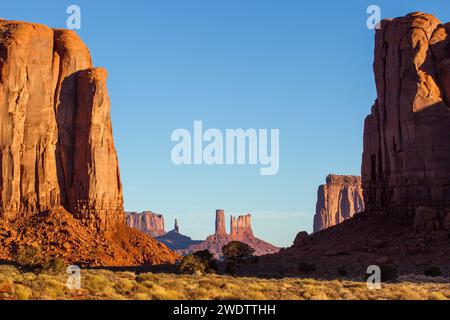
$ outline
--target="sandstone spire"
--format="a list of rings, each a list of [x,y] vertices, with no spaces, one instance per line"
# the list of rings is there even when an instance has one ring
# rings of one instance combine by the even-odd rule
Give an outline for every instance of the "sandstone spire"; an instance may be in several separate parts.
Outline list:
[[[230,235],[232,239],[237,239],[237,234],[238,230],[237,221],[236,217],[232,216],[230,216]]]
[[[237,232],[236,236],[238,240],[241,240],[247,237],[253,237],[253,233],[251,225],[251,216],[252,215],[248,214],[247,215],[243,215],[238,217],[237,222]]]
[[[225,215],[224,210],[219,209],[217,210],[216,211],[215,232],[216,235],[226,235],[225,220]]]
[[[179,233],[179,230],[178,219],[175,219],[174,227],[174,231],[178,233]]]

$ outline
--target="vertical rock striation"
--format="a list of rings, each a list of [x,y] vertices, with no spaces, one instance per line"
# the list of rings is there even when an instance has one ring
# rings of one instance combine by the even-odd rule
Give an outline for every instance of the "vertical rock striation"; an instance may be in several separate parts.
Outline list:
[[[364,149],[362,165],[362,178],[366,210],[370,213],[388,213],[398,221],[411,222],[414,217],[415,209],[422,206],[440,209],[450,206],[450,127],[450,24],[443,24],[433,16],[422,13],[413,13],[404,17],[383,21],[376,35],[374,70],[377,90],[377,98],[370,115],[366,118],[364,133]]]
[[[233,240],[236,240],[241,241],[247,239],[245,238],[250,238],[254,237],[251,225],[251,216],[252,215],[249,214],[240,216],[236,219],[235,217],[231,216],[231,220],[230,235]]]
[[[218,235],[226,235],[225,219],[225,215],[224,210],[219,209],[217,210],[216,211],[215,230],[215,234]]]
[[[166,234],[164,216],[159,214],[154,213],[149,211],[146,211],[141,213],[131,212],[126,212],[126,222],[129,227],[136,229],[153,237],[158,237],[162,236]]]
[[[316,214],[314,218],[314,232],[318,232],[341,223],[341,222],[354,216],[354,214],[364,211],[364,207],[363,192],[361,184],[361,177],[353,176],[349,176],[329,175],[326,180],[326,184],[319,186],[316,208]]]
[[[43,25],[24,22],[0,20],[0,259],[9,259],[17,248],[28,245],[39,245],[45,255],[61,257],[68,262],[83,265],[134,265],[146,263],[156,264],[174,261],[178,256],[166,247],[147,236],[125,226],[122,188],[116,151],[114,145],[110,113],[110,102],[106,85],[107,73],[103,68],[94,68],[89,50],[74,31],[52,29]]]
[[[27,217],[62,205],[85,224],[101,231],[113,230],[116,225],[124,221],[122,192],[116,152],[114,147],[110,117],[110,104],[106,86],[107,72],[100,68],[93,68],[89,51],[74,31],[54,30],[38,24],[0,20],[0,147],[1,153],[0,162],[2,170],[0,177],[0,214],[9,219]]]
[[[249,214],[237,217],[231,216],[230,219],[230,233],[227,235],[225,228],[225,215],[224,210],[216,210],[216,232],[201,243],[189,246],[181,251],[184,254],[188,254],[196,251],[205,250],[209,250],[218,259],[222,254],[222,247],[232,241],[240,241],[246,243],[254,249],[257,256],[274,253],[279,251],[279,249],[271,244],[264,241],[254,236],[251,224],[251,215]]]

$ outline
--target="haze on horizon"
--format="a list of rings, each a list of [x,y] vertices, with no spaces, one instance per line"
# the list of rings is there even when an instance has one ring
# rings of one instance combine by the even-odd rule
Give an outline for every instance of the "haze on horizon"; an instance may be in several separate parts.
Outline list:
[[[203,239],[214,231],[214,215],[217,208],[225,209],[228,224],[229,215],[252,213],[255,235],[278,246],[289,246],[300,230],[312,231],[317,189],[329,173],[360,175],[363,123],[376,96],[372,70],[373,50],[373,31],[366,28],[367,7],[372,4],[380,5],[383,18],[402,16],[413,11],[422,11],[433,14],[442,21],[450,21],[450,4],[440,1],[368,1],[352,0],[341,3],[329,0],[305,4],[298,1],[232,1],[213,2],[201,0],[195,2],[130,0],[124,5],[114,1],[38,2],[19,0],[2,4],[2,18],[38,22],[57,28],[65,28],[66,9],[71,3],[80,6],[82,13],[82,28],[78,33],[91,50],[96,65],[105,67],[109,73],[108,87],[111,98],[113,127],[125,196],[126,211],[150,210],[165,215],[167,229],[171,228],[175,217],[179,220],[181,232],[195,239]],[[175,166],[171,160],[171,133],[177,128],[190,128],[195,120],[201,120],[206,126],[222,130],[235,128],[280,129],[280,169],[276,176],[260,176],[258,166]]]

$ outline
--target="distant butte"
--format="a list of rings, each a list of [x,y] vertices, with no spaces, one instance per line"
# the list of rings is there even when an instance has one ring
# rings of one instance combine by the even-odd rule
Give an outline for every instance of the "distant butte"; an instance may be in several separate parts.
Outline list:
[[[363,192],[361,182],[361,177],[353,176],[329,175],[326,180],[326,184],[320,186],[318,190],[316,209],[316,214],[314,218],[314,232],[318,232],[341,223],[346,220],[353,217],[357,213],[364,212],[364,205]]]
[[[208,236],[206,240],[199,244],[191,246],[181,251],[184,254],[188,254],[197,251],[204,250],[208,250],[217,258],[221,257],[222,253],[222,247],[232,241],[240,241],[246,243],[255,250],[255,255],[259,256],[262,255],[275,253],[279,251],[280,249],[254,236],[251,224],[251,215],[249,214],[236,218],[231,215],[230,222],[230,234],[226,234],[225,221],[225,211],[220,209],[216,211],[216,218],[215,222],[216,230],[214,235]]]

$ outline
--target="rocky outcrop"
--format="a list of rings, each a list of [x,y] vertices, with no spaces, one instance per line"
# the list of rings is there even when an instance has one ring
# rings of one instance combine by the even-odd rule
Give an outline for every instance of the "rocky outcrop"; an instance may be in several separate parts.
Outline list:
[[[159,214],[154,213],[150,211],[146,211],[141,213],[131,212],[126,212],[126,224],[130,227],[136,229],[153,237],[158,237],[166,234],[164,222],[164,216]]]
[[[164,235],[157,237],[156,240],[165,244],[169,249],[179,251],[185,249],[190,246],[196,245],[201,243],[202,241],[197,240],[193,240],[189,237],[180,233],[179,224],[178,226],[178,221],[176,218],[174,226],[174,229],[170,231]]]
[[[314,232],[318,232],[341,223],[346,220],[354,216],[354,214],[364,211],[364,207],[363,192],[361,184],[361,177],[353,176],[329,175],[326,180],[326,184],[320,186],[318,190],[316,209],[316,214],[314,218]]]
[[[450,118],[450,24],[443,24],[435,17],[422,13],[413,13],[404,17],[383,21],[380,29],[376,33],[374,70],[377,90],[377,99],[370,114],[365,121],[364,138],[364,150],[362,168],[362,179],[366,209],[369,214],[380,214],[387,213],[399,221],[409,223],[413,222],[417,207],[428,207],[434,210],[441,210],[450,206]]]
[[[216,211],[215,230],[215,234],[218,235],[226,235],[225,220],[225,215],[224,210],[219,209],[217,210]]]
[[[85,224],[104,232],[124,221],[122,192],[117,157],[113,141],[109,109],[110,105],[106,85],[107,72],[100,68],[93,68],[89,50],[74,32],[65,30],[53,30],[43,25],[0,20],[0,66],[1,70],[0,93],[0,140],[2,173],[0,177],[1,188],[0,215],[11,220],[32,215],[49,210],[61,204]]]
[[[254,236],[251,225],[251,215],[249,214],[236,217],[231,216],[230,221],[230,234],[227,234],[225,228],[225,214],[223,210],[216,210],[216,231],[214,235],[208,236],[206,240],[198,244],[190,246],[180,252],[187,254],[198,251],[207,250],[211,252],[216,258],[220,258],[222,255],[222,247],[232,241],[240,241],[245,243],[252,247],[255,251],[255,255],[259,256],[278,252],[280,249]]]
[[[150,238],[125,227],[122,190],[116,151],[114,146],[110,114],[110,102],[106,85],[107,73],[103,68],[93,68],[90,52],[75,32],[67,30],[55,30],[42,25],[23,22],[0,20],[0,221],[16,228],[12,234],[26,233],[31,236],[30,228],[40,229],[38,223],[43,223],[42,214],[49,214],[47,222],[57,224],[61,222],[86,229],[67,236],[66,242],[85,242],[75,237],[89,234],[96,240],[89,245],[100,248],[102,243],[113,251],[104,255],[105,259],[98,257],[94,263],[114,265],[114,250],[139,243],[144,251],[134,256],[130,250],[123,250],[119,263],[134,264],[167,259],[172,262],[177,256]],[[24,235],[16,239],[9,238],[0,252],[0,256],[8,258],[8,250],[21,245]],[[92,255],[86,251],[78,251],[78,255],[67,256],[67,261],[77,259],[90,261]],[[60,237],[55,228],[48,230],[48,236],[41,239],[43,245]],[[159,251],[162,259],[155,257]],[[57,250],[51,254],[59,255]]]
[[[251,225],[251,216],[252,215],[248,214],[247,215],[236,217],[231,216],[230,221],[230,235],[232,239],[240,241],[247,239],[245,238],[250,238],[254,237]]]

